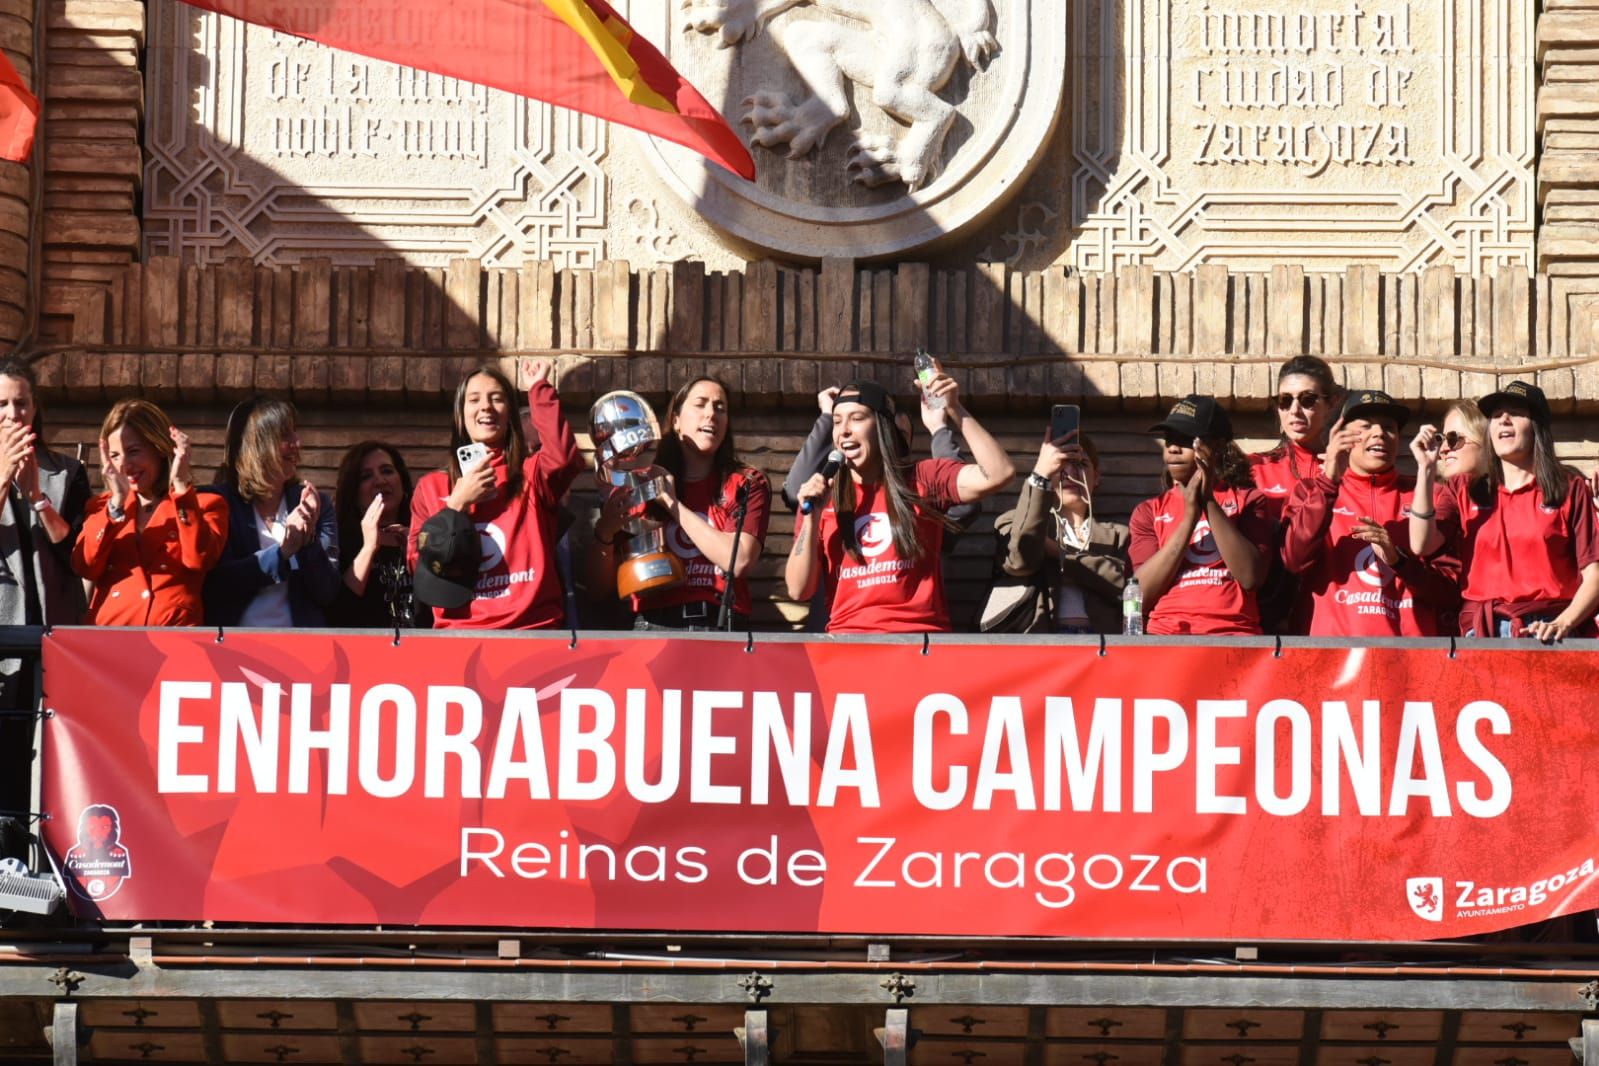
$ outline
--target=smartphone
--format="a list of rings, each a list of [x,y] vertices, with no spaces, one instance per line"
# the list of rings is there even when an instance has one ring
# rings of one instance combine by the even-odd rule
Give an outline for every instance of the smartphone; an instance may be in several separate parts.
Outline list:
[[[479,441],[459,446],[456,453],[460,472],[463,476],[470,472],[475,466],[487,457],[487,446]]]
[[[1069,435],[1075,438],[1080,429],[1080,406],[1072,404],[1059,404],[1052,407],[1050,426],[1050,440],[1058,442]]]

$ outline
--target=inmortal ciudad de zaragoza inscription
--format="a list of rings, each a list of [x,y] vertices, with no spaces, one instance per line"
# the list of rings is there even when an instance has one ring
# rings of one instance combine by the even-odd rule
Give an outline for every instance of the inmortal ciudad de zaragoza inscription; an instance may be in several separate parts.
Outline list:
[[[1285,261],[1336,269],[1355,261],[1403,271],[1441,262],[1476,272],[1509,263],[1530,264],[1533,242],[1533,4],[1528,0],[1317,0],[1290,8],[1254,0],[1090,0],[1076,8],[1076,39],[1083,54],[1074,74],[1074,220],[1080,228],[1071,259],[1085,269],[1108,269],[1134,261],[1183,270],[1209,261],[1250,269]]]

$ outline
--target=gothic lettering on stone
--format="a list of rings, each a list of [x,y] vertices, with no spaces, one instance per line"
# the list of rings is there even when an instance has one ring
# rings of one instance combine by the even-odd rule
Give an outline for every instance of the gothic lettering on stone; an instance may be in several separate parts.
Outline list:
[[[474,258],[489,266],[514,267],[532,258],[572,267],[590,267],[608,253],[609,132],[599,120],[460,80],[347,53],[166,0],[149,0],[144,236],[147,255],[179,255],[201,263],[242,255],[270,265],[317,255],[345,265],[367,263],[377,256],[401,256],[416,265],[441,266],[456,258]],[[394,33],[441,42],[460,27],[459,14],[442,4],[437,12],[399,20]],[[363,17],[359,4],[336,17]]]
[[[1198,165],[1284,166],[1318,177],[1330,168],[1413,165],[1406,93],[1414,77],[1411,3],[1407,0],[1381,5],[1379,0],[1363,0],[1332,11],[1289,13],[1258,9],[1229,9],[1222,2],[1202,3],[1192,16],[1198,21],[1198,56],[1189,83],[1191,105],[1201,118],[1193,124],[1199,135]]]
[[[1071,262],[1088,271],[1135,263],[1183,271],[1208,262],[1252,270],[1278,263],[1373,264],[1387,270],[1415,270],[1440,262],[1473,272],[1531,262],[1534,228],[1535,0],[1078,0],[1074,7],[1072,151],[1074,155]]]
[[[375,159],[465,162],[487,167],[489,158],[488,90],[479,85],[411,68],[376,62],[329,49],[308,50],[302,41],[274,32],[269,35],[271,51],[259,68],[266,84],[253,87],[255,98],[263,101],[261,120],[271,123],[271,149],[275,157],[306,159]],[[384,98],[403,104],[401,113],[380,103]]]

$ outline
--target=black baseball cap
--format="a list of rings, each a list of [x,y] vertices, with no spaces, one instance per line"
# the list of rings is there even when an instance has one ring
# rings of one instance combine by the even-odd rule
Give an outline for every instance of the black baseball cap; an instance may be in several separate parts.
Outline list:
[[[1372,415],[1383,415],[1395,420],[1399,429],[1403,429],[1413,414],[1408,407],[1396,401],[1384,391],[1375,389],[1349,391],[1339,419],[1346,424],[1353,418]]]
[[[464,513],[450,508],[445,508],[426,520],[418,534],[418,561],[413,580],[414,593],[417,599],[430,606],[447,609],[462,607],[472,599],[481,561],[481,537],[476,527]]]
[[[1196,395],[1190,395],[1175,404],[1164,421],[1151,427],[1149,433],[1168,433],[1185,438],[1219,438],[1231,440],[1234,434],[1229,415],[1213,398]]]
[[[1510,405],[1525,407],[1533,418],[1546,426],[1552,425],[1552,414],[1544,391],[1537,386],[1520,380],[1514,380],[1503,388],[1480,399],[1477,404],[1484,415],[1490,417],[1500,408]]]
[[[863,405],[877,413],[893,419],[897,413],[897,406],[893,398],[884,387],[874,381],[856,380],[843,385],[834,400],[834,404],[853,403]]]

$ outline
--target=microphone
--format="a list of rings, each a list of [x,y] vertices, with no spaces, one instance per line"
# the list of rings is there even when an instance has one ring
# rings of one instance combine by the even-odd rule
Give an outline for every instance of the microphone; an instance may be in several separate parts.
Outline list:
[[[826,479],[830,480],[836,477],[844,460],[844,455],[841,450],[835,448],[830,453],[818,472]],[[811,514],[815,503],[813,499],[807,498],[802,500],[800,509],[802,514]]]

